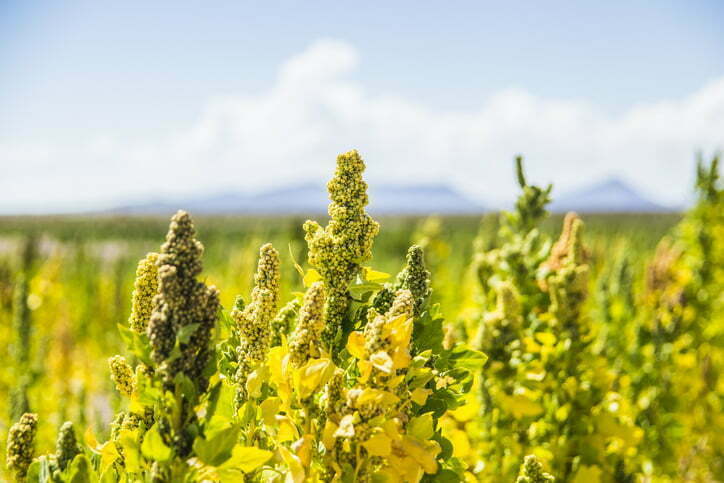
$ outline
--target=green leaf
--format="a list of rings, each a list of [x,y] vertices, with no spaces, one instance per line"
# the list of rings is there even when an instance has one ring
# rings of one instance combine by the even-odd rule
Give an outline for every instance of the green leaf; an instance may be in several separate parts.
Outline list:
[[[154,424],[149,431],[145,434],[141,449],[143,456],[148,459],[160,462],[168,461],[172,456],[172,450],[164,442],[159,432],[157,424]]]
[[[141,372],[136,375],[136,395],[139,403],[146,406],[153,406],[163,397],[163,390],[153,386],[150,378],[145,374]]]
[[[148,337],[145,333],[138,333],[132,330],[124,324],[117,324],[119,332],[124,343],[130,352],[134,354],[139,360],[152,367],[153,363],[150,356],[151,350]]]
[[[359,283],[355,283],[349,286],[349,292],[352,297],[356,299],[360,299],[366,295],[381,289],[385,286],[379,283],[373,282],[363,282]]]
[[[68,481],[71,483],[90,483],[92,474],[91,464],[86,455],[80,454],[74,458],[68,471]]]
[[[473,371],[478,371],[483,367],[488,358],[484,353],[469,348],[463,344],[459,344],[450,352],[449,357],[450,362],[457,367]]]
[[[433,413],[429,412],[411,419],[408,424],[407,429],[407,433],[421,440],[425,441],[431,438],[434,433],[434,429]]]
[[[174,378],[175,392],[177,397],[183,395],[187,400],[191,401],[195,401],[197,396],[197,389],[195,383],[187,376],[183,373],[179,371]]]
[[[233,419],[235,415],[234,407],[235,389],[223,379],[220,384],[218,397],[214,398],[216,402],[212,405],[212,400],[207,409],[205,430],[207,434],[223,428],[227,426],[229,421]]]
[[[239,428],[235,427],[229,427],[217,432],[208,439],[197,438],[194,443],[193,448],[200,460],[209,465],[214,466],[219,466],[230,458],[234,447],[238,438]]]
[[[139,454],[139,446],[138,442],[139,430],[132,430],[122,429],[119,434],[119,442],[123,450],[123,454],[126,470],[130,473],[136,473],[140,471],[141,466]]]
[[[176,338],[179,343],[183,344],[187,344],[193,334],[200,325],[197,323],[193,323],[181,327],[176,334]]]
[[[433,318],[428,311],[414,324],[413,335],[413,344],[417,352],[421,352],[427,350],[431,350],[435,353],[440,353],[443,349],[444,334],[443,327],[443,318]]]
[[[271,458],[273,454],[271,451],[263,450],[256,447],[238,445],[233,448],[231,458],[218,468],[222,471],[239,470],[245,473],[250,473],[260,467]]]

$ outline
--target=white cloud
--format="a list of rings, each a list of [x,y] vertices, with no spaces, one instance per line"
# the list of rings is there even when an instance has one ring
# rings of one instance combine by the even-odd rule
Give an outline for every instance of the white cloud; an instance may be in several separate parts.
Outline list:
[[[350,78],[359,65],[358,53],[350,45],[332,40],[319,41],[282,65],[274,85],[261,95],[211,99],[198,120],[186,129],[150,143],[110,137],[53,145],[0,145],[0,159],[3,175],[0,179],[0,211],[34,208],[44,210],[65,206],[90,208],[122,199],[206,191],[221,188],[256,189],[302,179],[322,179],[331,175],[335,154],[357,147],[368,162],[368,178],[373,182],[448,181],[483,200],[504,201],[516,195],[510,161],[515,153],[525,153],[531,179],[542,183],[552,181],[564,191],[609,175],[622,176],[662,202],[681,203],[691,190],[693,153],[699,149],[709,152],[724,146],[724,77],[683,98],[633,106],[621,115],[608,115],[587,102],[540,98],[520,90],[505,90],[491,97],[485,104],[462,111],[441,111],[427,106],[424,99],[406,99],[373,94]]]

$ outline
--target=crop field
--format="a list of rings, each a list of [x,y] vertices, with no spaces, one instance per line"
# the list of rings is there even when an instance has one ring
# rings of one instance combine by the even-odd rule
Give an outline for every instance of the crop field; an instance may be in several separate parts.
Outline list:
[[[724,275],[724,198],[716,159],[698,164],[695,205],[682,214],[549,214],[545,208],[556,193],[526,178],[520,158],[510,173],[519,180],[518,200],[510,212],[460,217],[376,217],[368,215],[364,163],[356,150],[340,155],[329,182],[330,214],[306,218],[200,217],[181,211],[168,218],[107,216],[0,217],[0,427],[0,480],[71,482],[283,481],[398,482],[697,482],[724,481]]]

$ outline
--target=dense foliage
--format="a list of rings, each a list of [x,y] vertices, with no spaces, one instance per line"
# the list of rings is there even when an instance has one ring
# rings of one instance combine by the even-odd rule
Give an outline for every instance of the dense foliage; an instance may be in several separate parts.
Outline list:
[[[512,212],[483,220],[478,237],[448,234],[444,227],[461,221],[430,218],[415,227],[391,220],[391,230],[402,235],[388,241],[380,258],[376,241],[386,230],[366,212],[367,195],[362,158],[354,151],[340,155],[329,187],[329,222],[297,221],[290,233],[244,230],[249,250],[229,251],[218,231],[210,240],[214,249],[211,276],[203,270],[204,251],[191,216],[181,210],[172,218],[164,244],[138,261],[134,280],[129,280],[129,256],[146,236],[117,243],[88,238],[71,246],[58,231],[29,229],[15,256],[0,258],[1,340],[6,341],[8,362],[0,380],[8,395],[0,404],[7,416],[4,476],[22,481],[497,481],[540,482],[719,481],[724,479],[724,384],[719,376],[724,364],[724,201],[716,161],[698,164],[696,206],[659,242],[655,221],[648,232],[616,232],[611,221],[588,230],[580,216],[568,213],[555,233],[546,217],[552,191],[527,182],[520,157],[515,163],[521,192]]]

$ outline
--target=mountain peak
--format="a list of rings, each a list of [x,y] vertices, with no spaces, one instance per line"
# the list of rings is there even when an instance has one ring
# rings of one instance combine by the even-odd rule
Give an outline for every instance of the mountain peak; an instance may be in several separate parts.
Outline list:
[[[665,212],[671,210],[648,199],[642,195],[638,191],[621,179],[616,177],[612,177],[563,195],[554,199],[550,206],[551,211],[556,212],[578,211],[583,213],[628,212]]]

